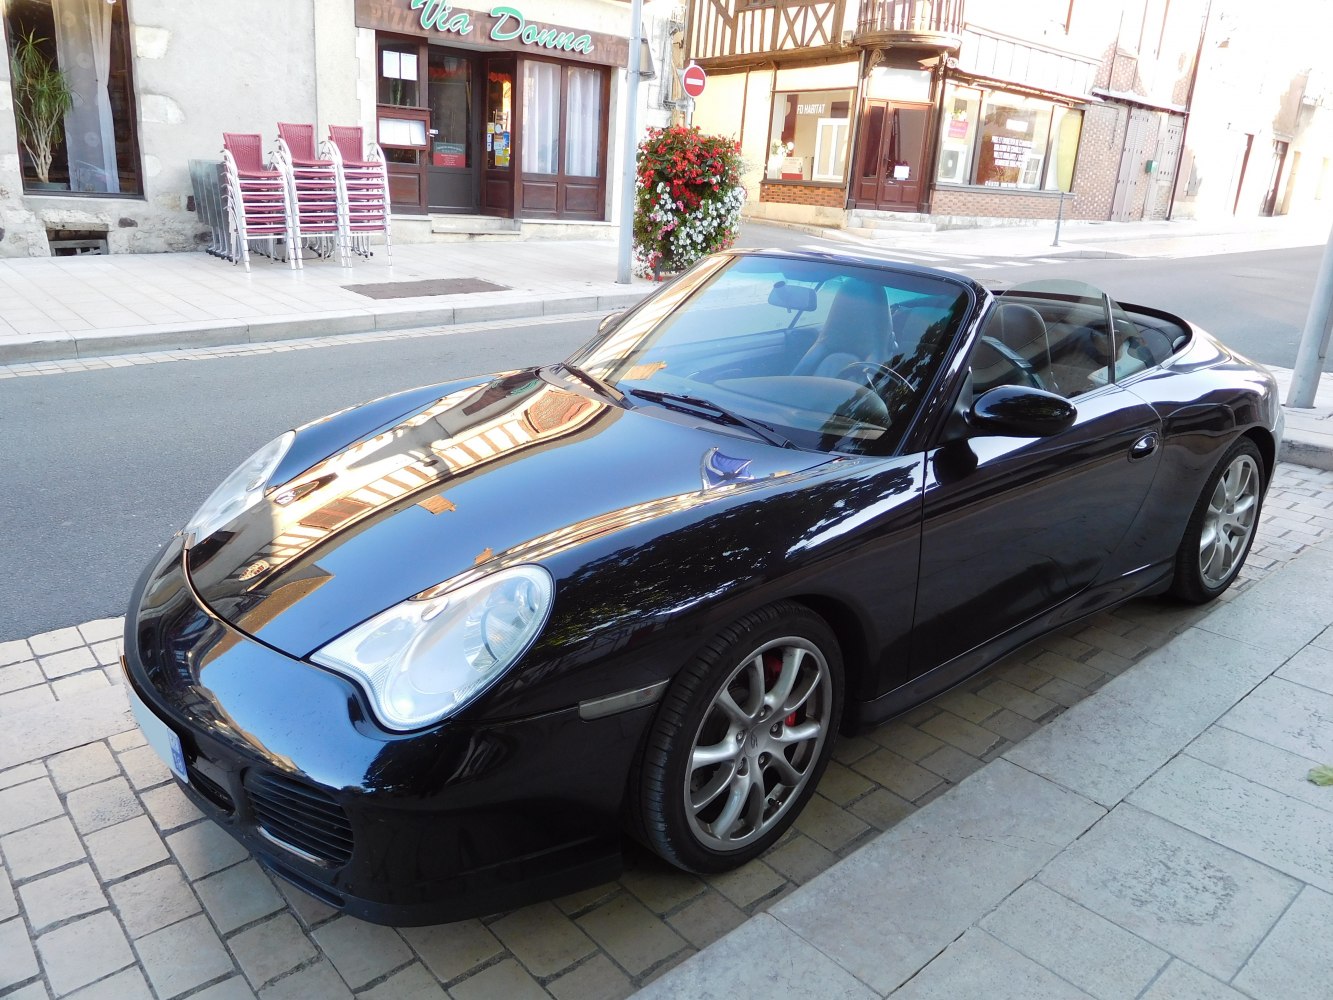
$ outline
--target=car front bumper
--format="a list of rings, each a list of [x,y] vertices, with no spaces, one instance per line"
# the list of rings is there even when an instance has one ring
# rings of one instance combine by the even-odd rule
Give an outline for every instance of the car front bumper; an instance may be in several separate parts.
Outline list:
[[[332,906],[372,922],[401,925],[443,922],[502,910],[609,880],[620,871],[620,813],[628,770],[653,709],[652,705],[591,721],[580,718],[577,708],[500,722],[450,722],[416,734],[390,734],[373,723],[360,692],[349,681],[252,640],[210,614],[188,585],[178,539],[144,573],[133,594],[125,635],[125,674],[135,697],[179,739],[186,794],[207,816],[230,832],[267,868]]]

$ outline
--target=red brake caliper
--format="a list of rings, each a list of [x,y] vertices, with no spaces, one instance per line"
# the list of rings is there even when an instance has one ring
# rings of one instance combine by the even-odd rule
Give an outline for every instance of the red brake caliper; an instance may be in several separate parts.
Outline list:
[[[763,661],[766,686],[771,686],[778,678],[781,672],[782,662],[781,655],[775,651],[765,652]],[[784,719],[784,725],[792,726],[797,723],[797,712],[793,712]]]

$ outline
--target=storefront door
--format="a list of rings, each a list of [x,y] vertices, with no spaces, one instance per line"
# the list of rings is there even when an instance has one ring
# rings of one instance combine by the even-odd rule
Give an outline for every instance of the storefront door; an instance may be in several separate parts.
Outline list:
[[[857,208],[914,212],[919,211],[925,194],[925,153],[932,105],[910,104],[871,99],[866,101],[859,140],[854,196]]]
[[[610,78],[602,67],[524,59],[520,65],[521,85],[520,213],[522,217],[601,220],[605,215],[607,110]]]
[[[474,213],[478,208],[479,174],[476,121],[478,108],[477,77],[477,61],[472,54],[430,45],[428,64],[429,148],[427,154],[427,208],[435,212]]]

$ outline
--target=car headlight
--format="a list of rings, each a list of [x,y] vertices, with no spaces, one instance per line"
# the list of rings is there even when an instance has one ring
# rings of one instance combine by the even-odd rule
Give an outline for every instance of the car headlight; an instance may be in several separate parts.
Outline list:
[[[547,620],[554,586],[548,571],[536,566],[520,566],[502,571],[428,599],[412,598],[373,617],[318,649],[309,659],[355,681],[368,693],[374,712],[385,727],[399,732],[416,729],[446,718],[480,695],[524,654]]]
[[[258,502],[261,498],[270,478],[295,439],[295,432],[290,430],[257,451],[240,465],[221,483],[192,517],[185,528],[189,544],[203,540]]]

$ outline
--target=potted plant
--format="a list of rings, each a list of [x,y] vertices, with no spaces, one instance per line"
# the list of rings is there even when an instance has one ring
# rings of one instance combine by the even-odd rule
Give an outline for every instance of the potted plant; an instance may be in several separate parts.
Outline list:
[[[741,182],[742,166],[739,143],[727,137],[703,134],[698,127],[649,128],[637,154],[636,201],[633,232],[636,273],[658,280],[689,267],[705,255],[729,247],[734,243],[746,194]]]
[[[65,75],[39,47],[45,39],[37,37],[32,30],[18,38],[11,59],[16,124],[20,143],[31,159],[41,187],[52,187],[49,177],[54,148],[61,137],[65,114],[73,104],[73,95]]]

